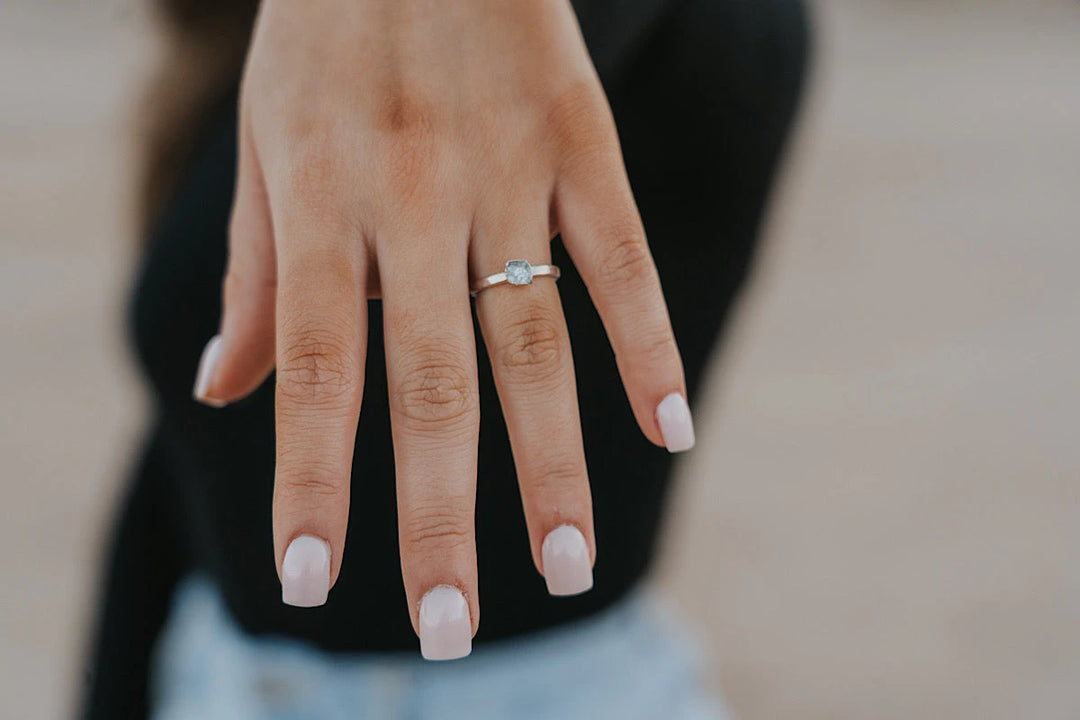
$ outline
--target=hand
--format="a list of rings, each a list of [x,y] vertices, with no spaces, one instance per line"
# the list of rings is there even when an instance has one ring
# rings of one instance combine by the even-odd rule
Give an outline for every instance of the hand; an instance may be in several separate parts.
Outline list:
[[[257,22],[241,89],[239,164],[221,334],[206,346],[195,396],[215,406],[240,398],[260,385],[276,365],[277,459],[273,516],[275,553],[285,603],[306,606],[322,604],[339,572],[346,530],[352,457],[365,369],[367,297],[382,297],[396,470],[401,563],[411,615],[425,658],[450,658],[468,654],[479,619],[473,522],[479,417],[475,344],[470,309],[470,280],[501,271],[510,258],[550,263],[550,239],[560,233],[603,319],[636,419],[648,439],[675,452],[694,443],[681,363],[654,265],[625,173],[613,120],[569,4],[563,0],[466,0],[452,3],[410,0],[264,0]],[[534,560],[553,594],[575,594],[591,588],[595,543],[569,338],[554,280],[538,277],[530,286],[495,286],[477,295],[476,309],[489,352],[515,458]]]

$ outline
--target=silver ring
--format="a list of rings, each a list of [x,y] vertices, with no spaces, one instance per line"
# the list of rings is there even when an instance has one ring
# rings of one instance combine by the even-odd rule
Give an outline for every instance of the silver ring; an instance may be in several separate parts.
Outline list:
[[[526,260],[520,259],[507,261],[504,271],[481,278],[474,283],[470,293],[474,297],[482,290],[498,285],[506,284],[518,286],[530,285],[535,277],[549,276],[558,281],[561,274],[560,270],[557,266],[548,264],[532,265]]]

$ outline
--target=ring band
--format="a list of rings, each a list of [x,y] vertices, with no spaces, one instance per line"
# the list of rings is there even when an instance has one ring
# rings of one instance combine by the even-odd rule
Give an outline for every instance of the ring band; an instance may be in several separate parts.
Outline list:
[[[550,276],[555,280],[559,279],[561,272],[557,266],[548,264],[532,265],[526,260],[517,259],[508,261],[503,272],[497,273],[481,278],[474,283],[470,293],[474,297],[482,290],[495,286],[505,284],[520,286],[531,284],[534,277]]]

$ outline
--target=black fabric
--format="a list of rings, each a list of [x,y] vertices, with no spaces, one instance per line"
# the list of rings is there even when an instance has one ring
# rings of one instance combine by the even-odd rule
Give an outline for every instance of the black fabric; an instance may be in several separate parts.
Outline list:
[[[282,605],[272,552],[271,521],[274,439],[272,379],[249,398],[224,409],[209,409],[191,400],[191,387],[202,346],[217,330],[235,164],[236,94],[222,100],[150,240],[133,298],[132,321],[138,354],[156,396],[156,422],[113,540],[85,707],[86,718],[137,718],[146,715],[148,659],[177,579],[196,568],[217,581],[232,612],[247,632],[292,635],[334,652],[416,649],[401,581],[396,535],[394,483],[380,308],[372,302],[365,393],[356,443],[349,529],[340,577],[324,608],[298,609]],[[611,102],[631,179],[665,290],[693,399],[729,309],[751,261],[758,227],[798,99],[806,56],[806,21],[799,0],[699,0],[680,2],[598,0],[575,3],[585,37]],[[598,553],[593,591],[576,598],[551,598],[532,563],[508,440],[485,352],[480,348],[481,417],[476,523],[482,618],[477,643],[547,627],[605,609],[642,580],[652,557],[668,492],[672,457],[646,440],[636,426],[598,316],[574,267],[557,240],[552,259],[565,270],[559,285],[575,353],[583,431],[594,501]]]

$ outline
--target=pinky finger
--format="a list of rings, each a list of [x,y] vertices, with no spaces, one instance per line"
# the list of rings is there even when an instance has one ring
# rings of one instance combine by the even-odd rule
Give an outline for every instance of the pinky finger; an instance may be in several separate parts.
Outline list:
[[[572,153],[575,161],[565,166],[556,189],[557,221],[565,244],[579,270],[602,319],[614,350],[622,379],[639,427],[653,443],[664,446],[672,453],[691,449],[696,441],[687,396],[681,357],[672,329],[660,281],[626,175],[614,128],[608,115],[609,129],[601,133],[603,140],[593,144],[589,152]]]

